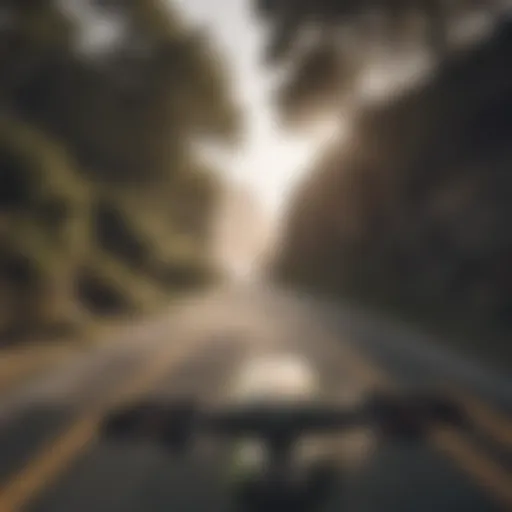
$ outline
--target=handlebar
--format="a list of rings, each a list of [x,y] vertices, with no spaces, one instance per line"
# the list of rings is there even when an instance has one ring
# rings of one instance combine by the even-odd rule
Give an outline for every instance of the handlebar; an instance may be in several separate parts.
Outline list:
[[[179,455],[185,453],[195,435],[201,434],[229,440],[239,438],[260,438],[268,449],[268,468],[259,475],[239,481],[234,489],[236,502],[240,509],[249,512],[268,510],[292,510],[299,512],[318,510],[329,497],[329,489],[336,487],[335,473],[331,465],[322,464],[308,467],[302,478],[295,480],[291,462],[295,443],[300,435],[334,433],[361,426],[377,429],[383,439],[421,441],[430,424],[438,422],[464,428],[467,424],[467,416],[459,405],[441,396],[427,392],[398,395],[378,393],[357,405],[351,406],[315,402],[286,404],[275,403],[217,406],[202,406],[193,400],[183,399],[165,403],[145,402],[125,407],[115,411],[104,421],[102,433],[109,439],[149,439]]]
[[[467,418],[461,406],[441,396],[431,393],[413,393],[398,395],[379,392],[358,405],[352,406],[314,402],[285,404],[269,403],[208,407],[200,405],[193,400],[184,399],[166,403],[146,402],[126,407],[113,412],[106,420],[103,426],[103,433],[110,438],[148,438],[177,449],[185,445],[192,436],[200,433],[220,438],[258,437],[273,445],[290,443],[302,435],[335,433],[358,427],[372,427],[384,436],[399,439],[419,439],[430,425],[438,422],[460,427],[467,425]]]

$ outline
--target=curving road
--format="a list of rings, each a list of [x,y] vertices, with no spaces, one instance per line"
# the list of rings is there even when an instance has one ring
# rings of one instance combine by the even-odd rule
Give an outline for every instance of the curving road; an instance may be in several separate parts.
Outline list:
[[[358,312],[270,288],[249,286],[222,290],[182,304],[163,319],[127,328],[121,340],[93,352],[75,356],[73,360],[0,398],[0,512],[64,512],[221,511],[229,509],[229,496],[222,492],[222,465],[218,458],[195,458],[180,464],[150,445],[124,447],[109,445],[96,437],[97,426],[112,404],[142,396],[192,392],[208,400],[223,400],[230,378],[241,363],[259,354],[287,353],[306,358],[319,373],[325,393],[340,399],[353,400],[375,387],[391,388],[415,385],[436,385],[464,401],[474,421],[473,431],[433,430],[425,446],[374,446],[367,432],[356,432],[336,444],[337,453],[346,466],[346,478],[328,510],[416,512],[447,511],[489,512],[512,509],[512,381],[487,371],[439,349],[421,337]]]

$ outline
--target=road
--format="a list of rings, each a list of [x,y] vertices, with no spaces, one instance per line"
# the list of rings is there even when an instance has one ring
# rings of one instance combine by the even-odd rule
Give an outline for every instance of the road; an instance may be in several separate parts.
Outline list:
[[[475,423],[471,432],[433,429],[425,446],[375,446],[367,432],[357,432],[339,442],[337,455],[346,465],[346,477],[329,506],[329,510],[414,512],[449,511],[487,512],[512,509],[512,382],[433,346],[419,336],[354,311],[261,286],[231,287],[184,303],[163,318],[128,328],[122,340],[80,355],[63,366],[3,395],[0,402],[0,512],[94,512],[190,511],[222,511],[230,508],[229,496],[222,491],[222,466],[217,459],[191,457],[186,463],[177,463],[167,454],[149,445],[126,446],[110,445],[97,437],[97,426],[111,405],[143,396],[165,396],[188,391],[210,401],[223,400],[233,374],[240,364],[260,354],[287,353],[306,358],[319,373],[325,394],[341,399],[354,400],[372,388],[435,385],[464,401]]]

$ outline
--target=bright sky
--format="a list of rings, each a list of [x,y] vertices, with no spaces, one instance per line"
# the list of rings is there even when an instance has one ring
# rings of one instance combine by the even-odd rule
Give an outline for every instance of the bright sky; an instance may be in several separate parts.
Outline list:
[[[330,143],[325,138],[328,133],[317,134],[324,139],[299,138],[279,129],[272,112],[270,99],[271,79],[261,64],[265,37],[250,11],[252,0],[168,0],[178,5],[191,20],[209,28],[212,36],[232,68],[235,91],[245,109],[248,132],[247,142],[227,164],[222,166],[230,179],[243,185],[253,192],[271,221],[269,228],[274,234],[279,232],[280,208],[286,204],[289,194],[311,165],[318,143]],[[411,76],[421,77],[424,63],[415,56],[410,66],[395,69],[389,60],[383,59],[374,71],[362,85],[370,88],[361,92],[376,97],[403,82],[410,83]],[[228,215],[232,225],[231,241],[234,248],[230,248],[229,237],[220,239],[230,265],[245,265],[248,261],[240,239],[256,236],[244,220]],[[256,252],[250,243],[249,253]],[[241,237],[240,229],[246,235]]]
[[[270,81],[260,66],[262,34],[249,10],[251,0],[172,0],[178,5],[194,20],[198,20],[209,27],[222,52],[228,58],[234,74],[236,92],[245,107],[249,132],[247,142],[240,149],[234,159],[229,160],[227,172],[231,178],[249,187],[258,197],[266,211],[272,214],[276,213],[285,200],[292,186],[307,168],[315,146],[311,140],[295,137],[279,130],[272,116],[269,98]]]
[[[279,130],[275,123],[270,109],[269,94],[270,85],[268,76],[259,64],[261,60],[263,39],[262,31],[250,11],[252,0],[170,0],[182,8],[184,12],[210,28],[214,37],[233,67],[236,90],[245,106],[249,125],[249,136],[247,144],[239,152],[236,158],[228,164],[228,173],[234,179],[248,185],[251,190],[255,192],[268,212],[275,213],[287,198],[287,193],[308,168],[317,143],[310,139],[293,137],[288,133]],[[383,89],[381,81],[390,82],[390,75],[396,74],[397,70],[389,69],[377,79],[378,90]],[[411,71],[418,76],[418,64],[415,59]],[[482,17],[480,12],[475,21],[489,21],[486,16]],[[411,78],[406,72],[403,78],[408,82]],[[507,5],[512,2],[506,0]]]
[[[286,202],[289,192],[309,167],[318,141],[314,141],[310,138],[294,136],[278,128],[270,107],[270,78],[260,64],[264,40],[262,31],[250,11],[252,0],[169,0],[173,5],[177,5],[191,20],[207,27],[230,65],[233,73],[235,92],[245,109],[248,132],[247,142],[240,148],[234,158],[228,160],[227,165],[223,165],[229,178],[246,186],[255,194],[266,211],[272,216]],[[396,70],[389,70],[381,76],[369,76],[371,85],[381,87],[381,79],[389,80],[389,75],[397,75]],[[101,40],[101,26],[97,26],[99,33],[95,35],[95,40]],[[81,4],[79,0],[75,0],[72,4],[76,8]],[[71,5],[70,0],[66,0],[63,5]],[[413,68],[416,75],[418,70]],[[505,0],[511,4],[512,0]]]

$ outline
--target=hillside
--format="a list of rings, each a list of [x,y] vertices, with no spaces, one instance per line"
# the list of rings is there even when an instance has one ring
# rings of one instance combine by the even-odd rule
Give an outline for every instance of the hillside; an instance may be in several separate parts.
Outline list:
[[[238,109],[231,97],[228,73],[207,34],[185,24],[176,10],[158,0],[104,3],[86,0],[68,5],[62,2],[4,2],[2,8],[8,22],[0,26],[0,73],[3,78],[0,90],[0,341],[8,344],[27,337],[43,338],[76,331],[96,317],[145,313],[159,307],[183,291],[207,284],[216,274],[210,248],[211,224],[216,212],[219,189],[215,169],[207,167],[197,155],[197,145],[206,140],[218,144],[232,144],[238,129]],[[112,36],[102,43],[94,34],[99,22]]]

